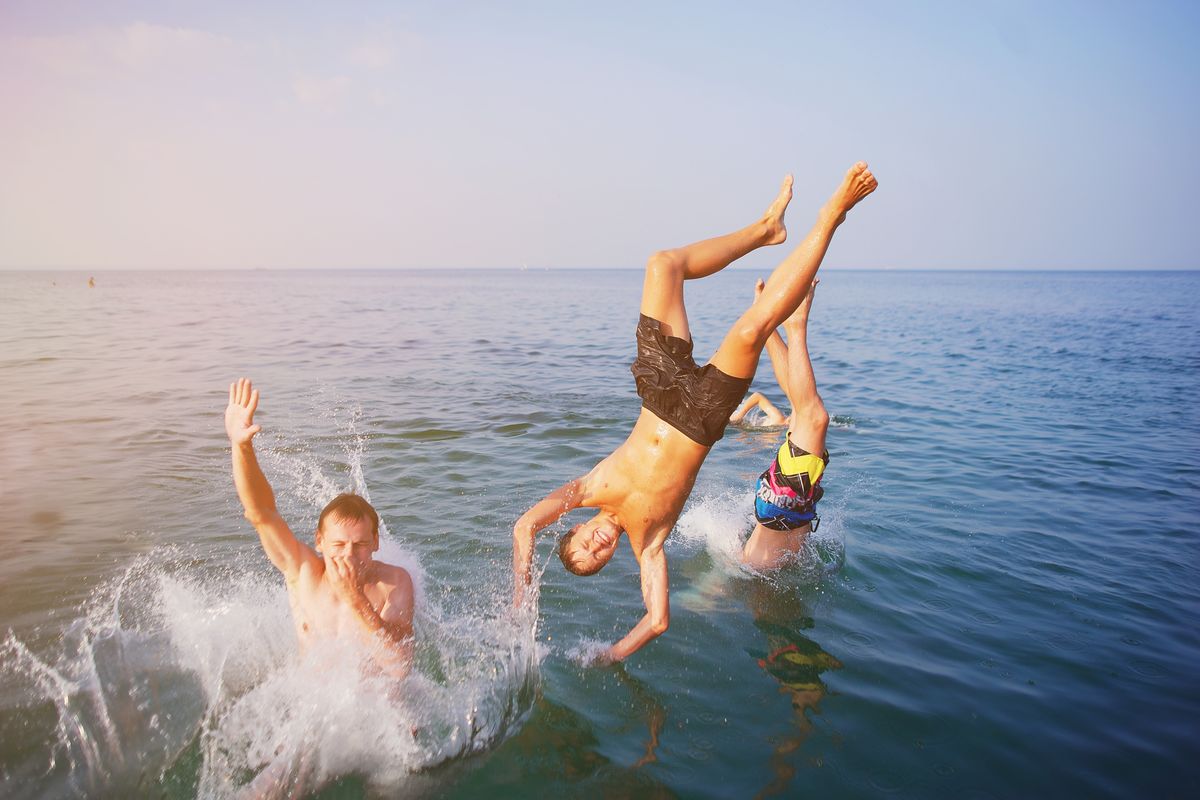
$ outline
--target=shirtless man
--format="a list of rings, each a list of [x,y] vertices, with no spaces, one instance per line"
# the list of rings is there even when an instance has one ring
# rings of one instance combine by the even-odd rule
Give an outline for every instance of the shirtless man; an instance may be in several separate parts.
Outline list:
[[[316,550],[298,540],[276,509],[274,494],[257,461],[251,440],[262,429],[252,421],[260,393],[243,377],[230,385],[224,424],[232,446],[233,479],[247,519],[254,525],[269,560],[284,576],[301,653],[331,641],[357,641],[366,646],[377,669],[398,679],[407,675],[412,658],[413,583],[406,569],[374,560],[373,553],[379,549],[378,514],[364,498],[353,494],[340,494],[321,511],[315,536]]]
[[[792,177],[786,177],[778,197],[758,221],[736,232],[651,256],[646,267],[633,375],[644,406],[627,440],[585,476],[571,480],[534,505],[514,525],[513,536],[514,604],[522,605],[530,581],[535,535],[578,506],[598,508],[596,516],[568,531],[557,549],[565,568],[577,575],[593,575],[611,559],[624,532],[640,568],[645,615],[629,633],[605,651],[600,661],[622,660],[665,631],[669,623],[668,576],[663,545],[680,514],[708,451],[723,435],[728,418],[746,392],[768,338],[805,298],[833,235],[849,210],[878,186],[864,162],[855,163],[819,214],[812,230],[771,275],[762,293],[734,324],[709,362],[700,368],[691,357],[692,343],[683,297],[683,281],[712,275],[756,248],[783,243],[787,236],[783,216],[792,194]]]

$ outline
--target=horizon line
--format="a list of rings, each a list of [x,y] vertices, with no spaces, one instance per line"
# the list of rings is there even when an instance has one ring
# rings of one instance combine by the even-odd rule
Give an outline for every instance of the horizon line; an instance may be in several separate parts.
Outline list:
[[[0,272],[25,273],[77,272],[81,273],[132,272],[307,272],[333,271],[354,272],[458,271],[566,272],[572,271],[643,271],[645,267],[619,266],[349,266],[280,266],[228,267],[206,266],[176,267],[118,266],[57,266],[27,267],[0,265]],[[1190,267],[826,267],[824,271],[871,272],[1012,272],[1109,272],[1114,273],[1193,272],[1200,271],[1200,266]],[[731,265],[722,271],[761,271],[760,267],[738,266]]]

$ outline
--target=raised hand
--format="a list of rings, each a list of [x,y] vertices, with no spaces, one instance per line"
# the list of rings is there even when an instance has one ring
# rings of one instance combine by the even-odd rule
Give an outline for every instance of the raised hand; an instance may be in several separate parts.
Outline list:
[[[261,426],[253,424],[253,416],[259,402],[259,391],[253,388],[250,379],[241,378],[230,384],[228,405],[225,412],[225,426],[228,437],[234,446],[248,444],[255,435],[261,431]]]

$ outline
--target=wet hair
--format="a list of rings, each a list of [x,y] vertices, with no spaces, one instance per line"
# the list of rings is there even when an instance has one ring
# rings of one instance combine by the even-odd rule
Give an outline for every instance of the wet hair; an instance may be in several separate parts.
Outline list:
[[[372,533],[377,537],[379,530],[379,516],[375,509],[361,496],[351,493],[344,493],[337,496],[324,507],[319,516],[317,527],[318,534],[322,529],[326,518],[330,516],[339,519],[356,522],[365,519],[370,521],[372,528]]]
[[[596,574],[606,565],[607,561],[601,562],[593,568],[585,569],[575,562],[570,551],[570,546],[575,536],[584,525],[580,524],[573,527],[559,539],[558,554],[564,566],[569,572],[579,576],[588,576]]]

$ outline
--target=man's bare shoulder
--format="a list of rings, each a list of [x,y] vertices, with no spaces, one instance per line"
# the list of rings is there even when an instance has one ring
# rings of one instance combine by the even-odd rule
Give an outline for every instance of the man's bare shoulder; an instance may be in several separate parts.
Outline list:
[[[321,582],[325,574],[326,570],[324,560],[319,558],[304,559],[295,574],[294,583],[303,586],[311,586]],[[290,584],[294,581],[288,581]]]
[[[375,583],[383,596],[383,605],[379,612],[382,619],[391,624],[402,623],[408,626],[410,634],[415,602],[413,581],[410,573],[404,568],[384,562],[376,561]]]
[[[413,585],[411,574],[405,568],[385,562],[375,561],[375,577],[377,584],[389,591],[399,590],[411,593]]]

